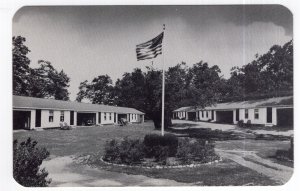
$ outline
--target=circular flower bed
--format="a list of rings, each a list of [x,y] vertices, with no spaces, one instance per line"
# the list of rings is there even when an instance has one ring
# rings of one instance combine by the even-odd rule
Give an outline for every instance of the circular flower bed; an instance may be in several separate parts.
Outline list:
[[[142,168],[149,169],[166,169],[175,168],[173,169],[181,168],[194,168],[202,166],[200,165],[208,164],[212,164],[217,163],[222,161],[222,159],[220,156],[219,160],[211,161],[213,162],[203,163],[196,164],[182,165],[157,165],[149,166],[141,164],[139,165],[133,165],[119,164],[108,162],[104,160],[102,159],[104,158],[99,159],[104,163],[110,165],[122,167]]]
[[[104,163],[113,165],[133,167],[154,168],[174,168],[193,167],[197,167],[203,164],[209,164],[218,162],[222,159],[214,152],[214,144],[211,142],[206,140],[191,138],[178,138],[172,134],[168,134],[164,136],[153,134],[145,136],[143,140],[125,138],[121,140],[114,139],[106,143],[105,148],[105,154],[101,159]]]

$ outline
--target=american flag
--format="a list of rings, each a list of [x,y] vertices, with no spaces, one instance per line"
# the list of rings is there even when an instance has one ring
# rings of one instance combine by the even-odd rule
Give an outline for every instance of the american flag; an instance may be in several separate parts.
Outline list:
[[[151,40],[148,41],[144,43],[140,44],[136,46],[137,59],[138,61],[141,60],[151,59],[157,57],[157,55],[162,54],[162,44],[164,33],[165,32],[162,32],[156,37]]]

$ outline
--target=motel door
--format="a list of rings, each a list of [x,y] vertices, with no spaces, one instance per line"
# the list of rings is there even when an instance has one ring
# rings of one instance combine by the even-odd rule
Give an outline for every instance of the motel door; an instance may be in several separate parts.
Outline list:
[[[70,114],[70,125],[74,125],[74,111],[71,111]]]
[[[267,107],[267,123],[272,123],[272,107]]]
[[[239,121],[239,109],[236,109],[236,121]]]
[[[35,126],[37,127],[41,127],[41,111],[42,110],[38,109],[36,111],[36,117]]]

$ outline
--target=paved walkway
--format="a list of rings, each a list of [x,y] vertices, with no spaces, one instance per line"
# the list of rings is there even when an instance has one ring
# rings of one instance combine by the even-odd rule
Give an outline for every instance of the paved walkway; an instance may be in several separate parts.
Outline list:
[[[235,125],[229,124],[225,124],[213,123],[197,121],[178,120],[172,120],[172,123],[177,124],[183,124],[183,127],[181,128],[189,128],[189,126],[184,127],[184,124],[194,124],[196,125],[191,127],[193,128],[211,128],[213,130],[217,130],[215,129],[222,130],[234,130],[236,128]]]
[[[62,157],[57,157],[43,162],[42,167],[45,167],[48,172],[49,172],[49,176],[52,180],[50,186],[59,187],[91,187],[114,186],[188,186],[192,184],[179,183],[173,180],[165,179],[159,179],[151,178],[141,175],[130,175],[123,173],[116,172],[112,172],[96,168],[92,168],[87,165],[77,164],[73,163],[73,160],[71,156],[66,156]]]
[[[183,124],[183,127],[181,127],[182,129],[187,128],[189,128],[188,125],[185,127],[184,128],[184,124],[194,124],[196,125],[191,127],[194,128],[209,128],[213,130],[231,131],[235,131],[241,133],[241,132],[250,131],[255,134],[267,134],[274,135],[291,136],[295,133],[294,132],[293,130],[285,131],[267,130],[251,130],[251,128],[244,129],[238,128],[233,124],[225,124],[213,123],[197,121],[178,120],[172,120],[172,123],[177,124]]]
[[[255,152],[251,151],[231,150],[224,150],[216,149],[216,152],[221,156],[225,158],[227,158],[236,162],[241,165],[251,169],[269,177],[270,178],[278,182],[278,184],[285,184],[291,177],[293,173],[293,168],[278,164],[266,159],[264,159],[256,155]]]

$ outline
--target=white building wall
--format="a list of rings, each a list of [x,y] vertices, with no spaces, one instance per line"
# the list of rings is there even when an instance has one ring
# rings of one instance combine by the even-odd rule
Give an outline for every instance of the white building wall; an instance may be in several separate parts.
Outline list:
[[[244,123],[248,122],[246,121],[245,120],[245,109],[239,109],[239,118],[240,120],[244,120]]]
[[[36,110],[31,110],[30,113],[31,111],[30,120],[30,129],[34,129],[35,128],[36,118]]]
[[[245,118],[245,109],[239,109],[239,120],[243,120],[245,124],[249,120],[251,120],[251,124],[260,124],[264,125],[268,123],[266,123],[267,113],[267,109],[265,108],[251,108],[249,109],[248,110],[248,118]],[[234,124],[236,124],[239,122],[236,119],[236,108],[233,112]],[[258,109],[259,118],[257,119],[255,119],[255,109]],[[272,119],[274,122],[274,111],[272,111]]]
[[[181,112],[177,112],[177,115],[179,119],[187,119],[187,113],[184,111],[179,111]]]
[[[272,108],[272,125],[277,125],[277,108]]]
[[[130,114],[130,122],[135,123],[139,122],[139,115],[137,114]]]
[[[235,124],[239,123],[238,122],[236,118],[236,109],[234,109],[233,112],[233,123]],[[241,119],[240,118],[240,120],[241,120]]]
[[[53,110],[53,122],[49,122],[49,111],[51,110],[41,110],[41,127],[45,128],[54,127],[60,127],[60,126],[61,120],[60,122],[61,111],[59,110]],[[64,122],[65,122],[70,125],[70,111],[64,111]]]
[[[215,110],[211,111],[214,113],[214,120],[213,118],[212,122],[216,122],[216,111]],[[212,115],[211,113],[211,117],[212,119]]]
[[[118,124],[118,119],[119,121],[118,116],[118,114],[116,113],[114,114],[116,118],[115,123]]]
[[[96,112],[96,120],[95,124],[100,124],[99,121],[99,112]]]
[[[74,126],[77,126],[77,112],[74,111]]]
[[[64,111],[64,122],[66,122],[69,126],[70,124],[70,114],[71,116],[70,111]]]
[[[101,112],[101,124],[113,124],[114,122],[114,113],[112,112]],[[110,116],[111,113],[111,119],[110,119],[109,115]],[[106,115],[106,121],[105,118],[105,113]]]
[[[211,119],[211,111],[209,110],[202,110],[200,111],[199,112],[199,117],[200,121],[209,121],[207,120]]]

